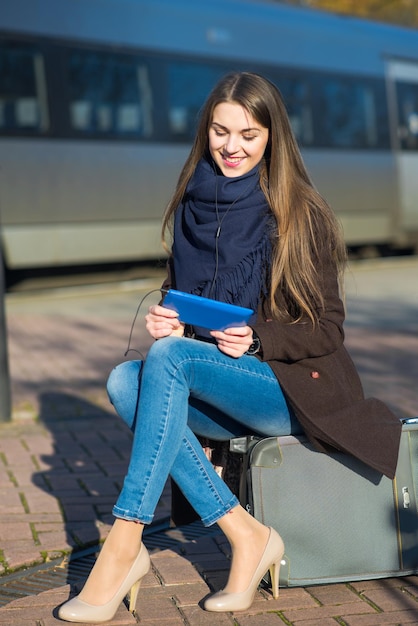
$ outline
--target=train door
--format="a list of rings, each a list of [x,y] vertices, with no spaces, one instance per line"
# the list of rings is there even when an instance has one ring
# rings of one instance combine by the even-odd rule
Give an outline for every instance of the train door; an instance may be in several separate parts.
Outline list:
[[[389,90],[391,105],[392,134],[397,164],[400,196],[399,217],[401,230],[406,233],[418,230],[418,63],[398,61],[390,61],[388,68]]]

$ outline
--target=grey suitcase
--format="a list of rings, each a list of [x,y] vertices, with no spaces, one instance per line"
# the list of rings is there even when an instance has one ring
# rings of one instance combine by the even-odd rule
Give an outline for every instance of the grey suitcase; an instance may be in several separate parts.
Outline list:
[[[393,481],[346,454],[337,453],[330,455],[317,452],[304,437],[271,437],[260,439],[251,437],[231,440],[231,450],[243,454],[243,470],[241,476],[240,501],[258,520],[275,528],[282,535],[285,545],[285,553],[280,570],[280,583],[282,587],[350,581],[416,574],[418,570],[418,419],[404,420],[396,475]]]

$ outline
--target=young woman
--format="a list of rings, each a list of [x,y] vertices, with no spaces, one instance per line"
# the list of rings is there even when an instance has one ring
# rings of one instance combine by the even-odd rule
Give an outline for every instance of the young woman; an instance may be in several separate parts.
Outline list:
[[[171,476],[206,525],[217,523],[232,545],[232,563],[227,585],[204,602],[207,611],[242,611],[251,605],[258,585],[267,570],[271,570],[273,596],[278,595],[278,571],[284,548],[280,535],[249,515],[217,474],[206,457],[195,435],[221,440],[252,433],[271,437],[304,431],[320,450],[336,448],[349,452],[388,476],[394,476],[401,424],[379,400],[364,400],[359,378],[343,344],[344,309],[339,295],[338,276],[345,263],[345,247],[333,212],[312,185],[299,153],[279,91],[271,82],[253,73],[234,73],[219,81],[204,106],[193,146],[164,219],[163,233],[172,225],[173,245],[164,286],[251,308],[255,313],[247,326],[218,331],[184,327],[175,312],[161,305],[151,306],[146,317],[147,330],[155,340],[145,361],[126,362],[114,369],[108,381],[108,391],[116,410],[134,430],[131,460],[123,488],[113,510],[116,519],[82,592],[60,608],[59,617],[72,622],[98,622],[110,619],[131,587],[131,606],[135,607],[137,587],[149,568],[149,557],[141,539],[144,525],[150,523],[167,478]]]

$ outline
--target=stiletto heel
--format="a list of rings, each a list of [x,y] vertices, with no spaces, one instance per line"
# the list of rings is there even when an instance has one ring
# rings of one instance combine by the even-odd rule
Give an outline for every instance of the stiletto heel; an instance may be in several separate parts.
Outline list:
[[[277,562],[272,564],[269,570],[272,590],[273,599],[277,599],[279,596],[279,584],[280,564],[280,560],[277,564]],[[281,559],[283,555],[279,558]]]
[[[117,611],[120,604],[130,590],[129,610],[133,611],[135,608],[137,597],[142,578],[146,575],[150,568],[150,558],[148,552],[142,543],[141,549],[129,572],[112,599],[103,605],[93,605],[84,601],[77,596],[67,602],[60,607],[58,611],[59,618],[65,621],[84,623],[95,623],[104,622],[112,619]]]
[[[132,612],[135,610],[138,594],[141,585],[142,579],[140,579],[131,587],[129,599],[129,611]]]
[[[234,593],[229,593],[222,590],[209,597],[204,603],[204,609],[208,611],[217,612],[239,611],[248,609],[251,605],[258,587],[265,573],[270,570],[273,597],[277,600],[279,593],[279,577],[280,565],[284,552],[284,545],[280,536],[274,529],[270,528],[270,536],[262,556],[248,587],[244,592]]]

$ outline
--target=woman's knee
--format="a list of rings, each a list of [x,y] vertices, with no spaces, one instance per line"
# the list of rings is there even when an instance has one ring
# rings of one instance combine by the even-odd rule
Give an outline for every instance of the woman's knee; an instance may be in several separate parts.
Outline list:
[[[116,366],[111,372],[108,378],[106,387],[110,399],[112,403],[114,398],[123,393],[123,395],[134,387],[138,388],[138,382],[139,376],[142,366],[142,361],[127,361]]]
[[[132,427],[135,417],[137,405],[139,389],[139,379],[142,366],[142,361],[127,361],[116,366],[110,373],[107,383],[107,391],[109,399],[119,416],[127,423],[129,427]]]
[[[182,337],[174,336],[168,336],[160,339],[152,344],[148,352],[147,357],[147,362],[154,359],[154,358],[158,360],[163,359],[169,356],[172,356],[183,349],[186,340]]]
[[[171,365],[175,369],[191,363],[196,359],[200,360],[201,358],[206,356],[207,350],[214,347],[212,344],[199,341],[190,338],[175,336],[170,336],[157,340],[151,347],[146,358],[147,368],[152,368],[156,365],[163,363],[167,365],[169,370]]]

